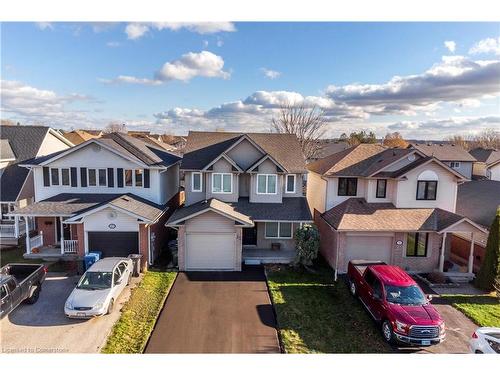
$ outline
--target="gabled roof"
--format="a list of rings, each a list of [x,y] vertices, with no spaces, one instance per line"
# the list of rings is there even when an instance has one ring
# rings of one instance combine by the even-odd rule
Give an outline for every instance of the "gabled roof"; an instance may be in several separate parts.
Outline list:
[[[10,145],[10,143],[8,139],[0,139],[0,161],[14,161],[16,158],[16,156]]]
[[[305,161],[297,137],[291,134],[265,133],[243,133],[221,132],[202,132],[190,131],[185,149],[181,168],[187,170],[201,170],[208,164],[235,144],[240,141],[242,137],[246,137],[257,146],[265,153],[269,154],[274,160],[285,168],[288,173],[301,173],[305,172]]]
[[[97,138],[101,135],[95,135],[88,132],[84,130],[74,130],[70,132],[63,133],[63,136],[75,145],[77,145],[84,142],[94,138]]]
[[[127,158],[132,161],[152,167],[168,167],[180,161],[180,157],[165,150],[158,146],[153,145],[127,135],[118,133],[111,133],[97,139],[92,139],[70,149],[54,153],[45,157],[28,160],[23,164],[28,165],[43,165],[86,146],[91,143],[95,143],[115,152],[120,155]]]
[[[408,147],[417,149],[427,156],[432,156],[442,161],[468,161],[472,162],[477,160],[469,152],[460,146],[454,144],[446,143],[411,143]]]
[[[471,149],[470,154],[479,162],[483,162],[487,164],[495,164],[493,163],[499,160],[500,160],[500,150],[495,149],[491,148],[487,149],[483,148],[476,148],[472,150]]]
[[[36,157],[45,138],[49,132],[57,138],[71,146],[72,144],[58,133],[49,127],[41,126],[21,126],[0,126],[0,138],[2,141],[2,154],[4,144],[8,143],[9,147],[15,156],[15,160],[3,170],[0,179],[0,201],[7,202],[12,202],[16,201],[29,173],[28,169],[18,166],[23,162],[32,158]]]
[[[365,199],[361,198],[350,198],[320,215],[322,218],[335,229],[341,231],[396,231],[400,232],[431,231],[440,232],[463,221],[467,221],[474,226],[480,231],[484,232],[484,228],[476,224],[463,216],[438,208],[397,208],[391,203],[367,203]]]

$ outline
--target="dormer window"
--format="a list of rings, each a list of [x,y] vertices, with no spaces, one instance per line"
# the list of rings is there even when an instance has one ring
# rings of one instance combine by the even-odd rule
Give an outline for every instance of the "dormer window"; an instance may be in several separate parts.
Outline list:
[[[286,178],[286,193],[295,193],[296,177],[295,175],[287,175]]]
[[[450,167],[454,169],[459,169],[460,167],[460,162],[456,161],[454,162],[450,162]]]
[[[277,192],[277,175],[275,174],[258,174],[257,177],[257,194],[276,194]]]
[[[212,176],[212,192],[214,193],[227,194],[231,194],[232,192],[232,174],[230,173],[213,173]]]

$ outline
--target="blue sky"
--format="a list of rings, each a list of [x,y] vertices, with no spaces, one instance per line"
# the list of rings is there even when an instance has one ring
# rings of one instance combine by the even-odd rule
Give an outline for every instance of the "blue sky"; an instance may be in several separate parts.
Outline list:
[[[129,128],[184,134],[190,129],[207,130],[213,129],[267,131],[272,117],[285,101],[323,108],[328,120],[328,136],[363,128],[373,130],[381,137],[388,131],[399,131],[407,137],[437,139],[459,133],[467,134],[489,128],[500,128],[500,25],[491,23],[225,23],[208,24],[145,23],[141,24],[37,23],[2,23],[1,31],[2,117],[28,124],[40,123],[60,128],[100,128],[113,121],[125,122]]]

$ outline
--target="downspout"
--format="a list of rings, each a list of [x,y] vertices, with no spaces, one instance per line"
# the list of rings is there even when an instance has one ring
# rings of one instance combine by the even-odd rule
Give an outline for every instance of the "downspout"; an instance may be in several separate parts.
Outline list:
[[[335,270],[334,281],[337,282],[338,276],[338,268],[339,250],[339,233],[337,230],[336,252]]]

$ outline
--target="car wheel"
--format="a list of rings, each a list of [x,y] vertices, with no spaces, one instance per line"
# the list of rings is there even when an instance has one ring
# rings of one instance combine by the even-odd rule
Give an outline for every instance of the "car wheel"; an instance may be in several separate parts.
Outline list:
[[[387,320],[385,320],[382,324],[382,333],[384,338],[387,343],[393,343],[394,341],[394,336],[393,329],[391,323]]]
[[[114,301],[115,300],[111,299],[108,306],[107,313],[108,315],[111,314],[112,311],[114,306]]]
[[[38,285],[32,287],[32,290],[29,298],[26,299],[26,303],[29,304],[33,304],[37,302],[39,298],[40,292],[41,287]]]
[[[350,293],[354,296],[356,296],[356,286],[354,282],[352,281],[350,281],[349,284]]]

